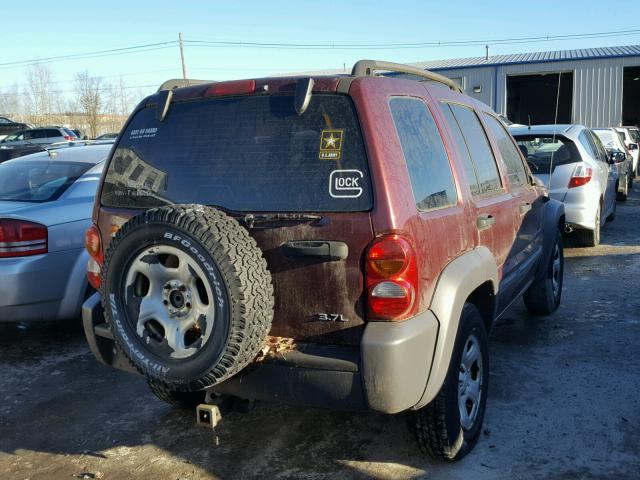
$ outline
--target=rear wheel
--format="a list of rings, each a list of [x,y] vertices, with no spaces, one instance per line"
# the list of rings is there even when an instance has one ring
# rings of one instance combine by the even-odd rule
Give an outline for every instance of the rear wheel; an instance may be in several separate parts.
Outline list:
[[[428,405],[411,413],[410,426],[422,451],[435,460],[452,461],[460,459],[472,449],[479,438],[484,416],[488,391],[489,369],[488,340],[483,320],[476,306],[467,302],[463,308],[456,342],[444,384],[435,399]]]
[[[534,282],[523,295],[523,299],[526,306],[530,311],[537,314],[546,315],[551,313],[557,309],[561,300],[563,277],[564,260],[563,256],[562,235],[558,229],[556,236],[548,263],[545,277]]]

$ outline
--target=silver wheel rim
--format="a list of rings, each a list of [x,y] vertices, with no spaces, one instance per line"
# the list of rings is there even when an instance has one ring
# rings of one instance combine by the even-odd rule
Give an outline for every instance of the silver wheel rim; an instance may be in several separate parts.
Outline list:
[[[151,351],[177,359],[187,358],[197,353],[210,337],[215,319],[214,295],[203,271],[193,258],[180,249],[166,245],[159,245],[146,249],[137,255],[130,265],[125,278],[125,296],[128,309],[133,315],[133,321],[137,334]]]
[[[477,417],[482,396],[483,375],[482,362],[482,353],[479,340],[476,336],[472,334],[468,338],[465,343],[462,354],[459,371],[458,388],[458,401],[461,426],[467,430],[471,429]]]
[[[553,290],[554,298],[558,298],[560,292],[561,280],[561,269],[562,271],[560,248],[557,242],[554,247],[552,258],[552,286]]]

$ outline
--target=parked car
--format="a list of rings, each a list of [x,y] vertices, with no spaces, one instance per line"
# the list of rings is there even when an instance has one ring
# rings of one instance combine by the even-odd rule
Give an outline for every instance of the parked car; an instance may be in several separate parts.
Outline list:
[[[534,175],[542,183],[548,187],[550,197],[564,203],[567,224],[566,231],[573,232],[578,242],[585,246],[594,246],[600,244],[600,230],[606,219],[614,219],[616,206],[616,195],[619,183],[616,169],[611,167],[607,153],[599,139],[592,131],[581,125],[539,125],[530,127],[512,128],[509,132],[514,136]]]
[[[110,149],[110,145],[94,145],[51,149],[0,164],[0,279],[0,322],[51,320],[77,318],[83,302],[90,290],[86,278],[87,253],[83,248],[84,231],[90,224],[91,211],[98,181],[104,165],[104,161]]]
[[[115,140],[118,136],[120,134],[116,133],[107,133],[97,136],[95,140]]]
[[[70,130],[62,127],[41,127],[32,129],[19,131],[9,135],[0,141],[0,148],[12,148],[17,146],[21,146],[34,144],[41,145],[48,145],[58,142],[71,141],[77,139],[76,135]]]
[[[640,155],[640,131],[637,127],[627,126],[622,127],[617,127],[616,130],[621,137],[625,145],[630,152],[633,158],[633,176],[635,177],[638,173],[638,163]]]
[[[480,435],[488,392],[489,370],[488,333],[494,321],[523,294],[526,307],[539,314],[552,313],[560,304],[563,273],[562,229],[566,223],[562,204],[546,197],[546,190],[535,182],[512,137],[491,108],[466,95],[450,79],[415,68],[383,62],[360,61],[349,76],[310,78],[276,78],[213,83],[205,87],[164,90],[143,101],[131,116],[110,158],[85,243],[90,253],[89,279],[104,297],[105,312],[96,293],[83,306],[84,328],[93,353],[105,364],[144,374],[156,396],[174,404],[205,403],[205,394],[297,403],[321,407],[410,413],[418,444],[432,457],[449,460],[460,458],[473,447]],[[373,75],[382,69],[414,74],[439,84]]]
[[[27,144],[23,145],[18,145],[8,148],[10,147],[2,148],[0,145],[0,163],[34,153],[46,150],[46,146],[42,145],[34,144]]]
[[[629,190],[632,186],[633,180],[633,157],[614,128],[606,129],[593,129],[593,131],[598,137],[607,151],[609,158],[616,152],[621,152],[623,155],[615,155],[616,161],[612,163],[610,158],[610,163],[614,164],[617,171],[619,180],[618,189],[618,199],[625,201]]]
[[[0,139],[4,138],[4,137],[17,131],[33,128],[33,125],[19,122],[15,122],[6,117],[0,117]]]

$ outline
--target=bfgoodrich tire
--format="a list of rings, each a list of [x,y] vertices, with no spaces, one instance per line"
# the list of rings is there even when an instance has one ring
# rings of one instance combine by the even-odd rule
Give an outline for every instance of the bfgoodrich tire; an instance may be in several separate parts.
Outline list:
[[[129,360],[152,383],[169,392],[196,391],[224,381],[248,365],[263,346],[272,321],[274,301],[271,277],[261,251],[245,229],[234,219],[214,208],[194,205],[178,205],[149,210],[133,218],[118,231],[106,254],[104,267],[102,299],[106,317],[118,346]]]
[[[523,299],[526,306],[531,312],[542,315],[546,315],[551,313],[557,309],[560,304],[563,284],[564,259],[563,255],[562,234],[558,229],[552,248],[550,258],[546,265],[544,277],[537,280],[531,285],[523,295]]]
[[[451,461],[458,460],[471,451],[480,436],[485,410],[488,391],[489,369],[488,342],[487,335],[482,317],[474,305],[466,303],[462,312],[456,342],[444,383],[439,393],[431,403],[417,411],[411,413],[410,426],[422,451],[432,458],[439,461]]]

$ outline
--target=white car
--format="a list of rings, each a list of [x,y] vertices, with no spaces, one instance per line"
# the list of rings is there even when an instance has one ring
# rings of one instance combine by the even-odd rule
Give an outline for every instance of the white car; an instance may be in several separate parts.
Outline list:
[[[633,176],[635,177],[638,172],[638,165],[640,154],[640,129],[632,126],[625,126],[621,127],[616,127],[615,129],[621,137],[625,145],[630,152],[633,158]]]
[[[564,203],[566,219],[566,233],[574,231],[576,239],[582,246],[597,246],[600,241],[600,230],[606,220],[611,220],[615,215],[618,181],[617,168],[612,164],[602,143],[592,131],[581,125],[538,125],[530,127],[513,127],[509,129],[529,165],[534,176],[549,188],[549,197]]]

